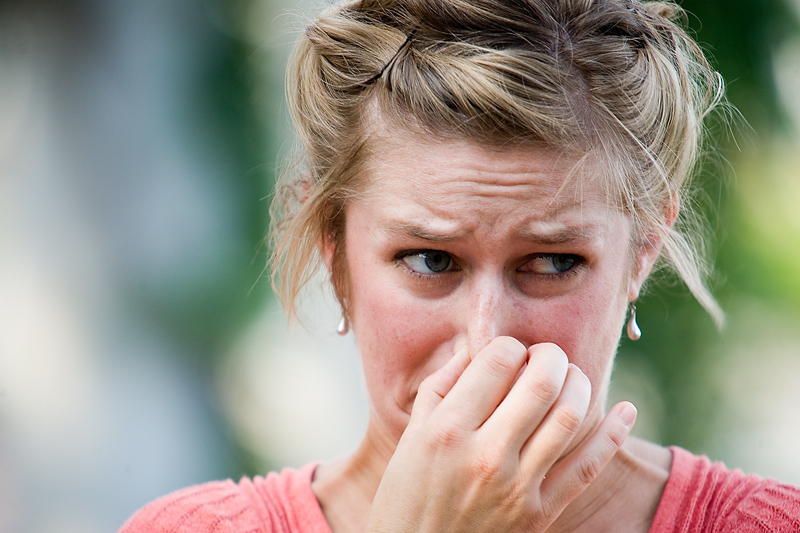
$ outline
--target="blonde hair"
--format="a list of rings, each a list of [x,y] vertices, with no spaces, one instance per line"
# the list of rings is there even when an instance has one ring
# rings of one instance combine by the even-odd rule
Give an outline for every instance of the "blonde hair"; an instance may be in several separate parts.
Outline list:
[[[708,269],[685,208],[689,182],[695,169],[703,136],[703,119],[722,100],[723,84],[719,75],[710,68],[700,48],[677,23],[685,14],[675,3],[628,0],[354,0],[328,10],[308,26],[296,48],[288,74],[290,109],[306,156],[303,171],[287,174],[278,184],[273,205],[273,283],[291,317],[298,294],[319,266],[319,247],[327,238],[335,242],[332,273],[333,287],[346,315],[350,312],[343,240],[346,204],[361,188],[370,121],[376,115],[395,125],[412,122],[419,131],[439,137],[465,139],[499,147],[523,143],[587,155],[603,161],[604,176],[618,206],[630,214],[640,243],[654,236],[664,241],[662,255],[720,326],[724,315],[706,285]],[[680,202],[682,222],[670,227],[664,214]]]

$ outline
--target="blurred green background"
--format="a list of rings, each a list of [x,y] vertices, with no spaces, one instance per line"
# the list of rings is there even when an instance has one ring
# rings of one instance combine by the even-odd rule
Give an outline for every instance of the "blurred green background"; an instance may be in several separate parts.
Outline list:
[[[307,329],[286,326],[265,278],[267,213],[274,178],[293,143],[283,97],[283,69],[297,31],[322,3],[281,0],[74,0],[0,0],[0,532],[111,532],[142,504],[175,488],[210,479],[246,475],[342,454],[358,441],[367,416],[352,340],[335,336],[337,314],[324,288],[307,299]],[[699,174],[697,207],[708,214],[717,269],[713,288],[728,316],[728,326],[721,334],[687,291],[667,275],[658,276],[638,305],[641,341],[622,340],[612,399],[632,399],[641,410],[636,433],[665,444],[677,444],[750,471],[800,484],[800,289],[800,4],[799,0],[685,0],[689,27],[727,80],[729,100],[740,112],[727,127],[720,119],[713,124],[715,155]]]

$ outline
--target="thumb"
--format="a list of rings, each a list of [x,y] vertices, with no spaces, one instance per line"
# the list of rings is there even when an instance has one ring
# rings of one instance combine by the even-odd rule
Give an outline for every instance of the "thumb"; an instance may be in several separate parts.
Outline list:
[[[442,367],[424,379],[418,388],[409,423],[405,433],[412,433],[426,420],[456,383],[470,362],[469,353],[465,345],[456,349],[452,358]]]

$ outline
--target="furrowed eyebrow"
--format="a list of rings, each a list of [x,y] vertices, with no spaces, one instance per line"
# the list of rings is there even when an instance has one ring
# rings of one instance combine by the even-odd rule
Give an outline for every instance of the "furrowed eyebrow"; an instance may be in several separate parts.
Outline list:
[[[550,230],[546,229],[538,230],[531,228],[523,228],[515,233],[515,237],[529,242],[546,245],[554,245],[572,242],[581,242],[591,240],[595,232],[593,226],[582,227],[561,227]],[[443,243],[452,242],[461,238],[470,233],[465,230],[448,233],[441,233],[414,223],[395,221],[381,228],[382,232],[391,237],[409,237],[436,243]]]
[[[549,231],[535,231],[528,229],[524,229],[516,233],[518,237],[527,241],[549,245],[562,244],[571,242],[591,240],[594,233],[592,227],[567,227]]]
[[[428,228],[413,223],[401,222],[394,222],[381,228],[382,232],[392,237],[409,237],[436,243],[444,243],[454,241],[464,236],[467,232],[465,231],[459,231],[452,233],[437,233]]]

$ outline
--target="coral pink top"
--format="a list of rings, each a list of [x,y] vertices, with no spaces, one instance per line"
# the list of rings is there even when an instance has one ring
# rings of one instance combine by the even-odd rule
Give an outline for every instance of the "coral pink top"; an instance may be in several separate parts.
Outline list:
[[[714,533],[718,532],[755,533],[767,532],[794,533],[800,532],[800,488],[789,486],[772,479],[764,480],[754,475],[745,475],[739,470],[727,470],[722,463],[711,463],[707,457],[698,457],[681,448],[672,447],[673,461],[670,476],[649,533]]]
[[[298,470],[285,469],[280,473],[270,473],[266,477],[244,478],[237,484],[230,480],[207,483],[178,491],[150,503],[128,520],[119,533],[332,533],[310,487],[317,464],[309,464]],[[754,475],[745,475],[739,470],[728,470],[720,463],[711,463],[707,457],[699,457],[674,446],[671,473],[649,533],[723,533],[800,532],[800,489],[770,479],[764,480]]]
[[[318,502],[311,488],[311,482],[317,463],[304,466],[298,470],[284,469],[280,474],[272,472],[264,478],[257,476],[252,479],[242,478],[238,484],[231,480],[210,482],[180,490],[158,499],[141,509],[123,525],[119,533],[314,533],[331,533]]]

